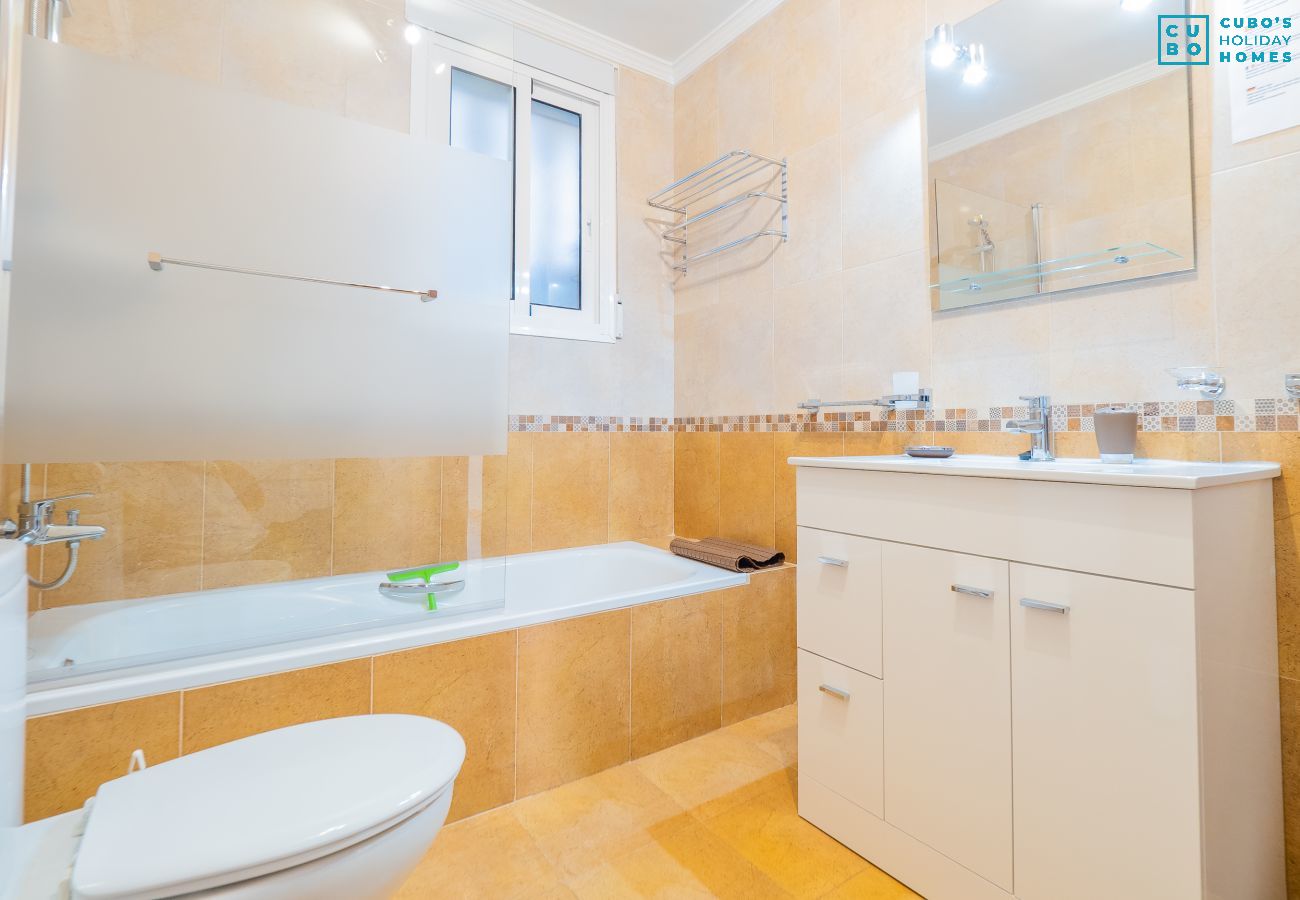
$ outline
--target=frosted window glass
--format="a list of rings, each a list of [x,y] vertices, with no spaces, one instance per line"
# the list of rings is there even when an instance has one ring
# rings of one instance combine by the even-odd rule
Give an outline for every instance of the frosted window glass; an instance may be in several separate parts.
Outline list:
[[[23,98],[4,438],[6,459],[16,462],[462,455],[498,454],[505,451],[508,306],[511,283],[512,171],[506,162],[319,112],[157,73],[62,45],[29,39],[24,49]],[[169,257],[261,270],[440,292],[436,300],[173,266],[154,273],[146,262],[151,250]]]
[[[577,310],[581,308],[581,115],[533,99],[531,110],[531,164],[529,285],[531,304]]]
[[[450,142],[452,146],[507,161],[513,159],[513,87],[460,69],[453,68],[451,74],[451,103]]]

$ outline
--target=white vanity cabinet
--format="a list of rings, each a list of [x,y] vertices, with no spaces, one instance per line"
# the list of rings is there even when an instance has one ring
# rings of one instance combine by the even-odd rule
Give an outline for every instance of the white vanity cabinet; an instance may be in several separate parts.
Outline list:
[[[1097,900],[1272,899],[1285,897],[1271,487],[1276,464],[1143,463],[1110,467],[1084,461],[1029,463],[974,456],[943,461],[866,457],[791,460],[798,470],[799,803],[802,816],[932,900]]]

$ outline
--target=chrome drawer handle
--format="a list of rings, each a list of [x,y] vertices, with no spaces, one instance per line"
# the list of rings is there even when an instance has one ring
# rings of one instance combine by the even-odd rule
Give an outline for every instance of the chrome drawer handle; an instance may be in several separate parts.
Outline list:
[[[1026,598],[1021,598],[1019,602],[1022,607],[1041,610],[1063,614],[1069,613],[1070,607],[1067,605],[1057,604]]]
[[[818,689],[824,693],[837,699],[846,701],[850,699],[851,694],[847,691],[833,687],[827,684],[821,684]]]
[[[819,556],[818,561],[823,564],[839,567],[847,567],[848,561],[844,559],[826,556]]]
[[[986,599],[992,598],[995,592],[959,584],[952,584],[950,587],[951,591],[960,594]]]

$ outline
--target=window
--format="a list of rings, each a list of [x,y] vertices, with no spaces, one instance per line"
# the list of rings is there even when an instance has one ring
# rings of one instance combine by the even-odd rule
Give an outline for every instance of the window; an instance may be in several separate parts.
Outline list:
[[[513,162],[515,175],[515,254],[511,323],[512,334],[611,342],[619,336],[615,270],[615,218],[613,98],[602,92],[518,63],[507,63],[489,52],[457,44],[430,48],[429,134],[440,137],[439,123],[446,123],[445,138],[453,147]]]

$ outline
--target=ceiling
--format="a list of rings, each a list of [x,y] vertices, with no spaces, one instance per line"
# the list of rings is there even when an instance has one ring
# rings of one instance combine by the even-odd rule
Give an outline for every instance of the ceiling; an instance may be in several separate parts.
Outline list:
[[[960,63],[942,71],[927,63],[928,130],[931,146],[936,145],[1137,67],[1154,67],[1157,46],[1156,15],[1182,13],[1184,0],[1157,0],[1140,12],[1124,11],[1116,0],[1002,0],[966,20],[953,23],[957,43],[981,42],[985,45],[989,77],[976,87],[963,84]]]
[[[750,0],[529,0],[531,5],[668,62],[675,62],[741,10],[751,4]]]

